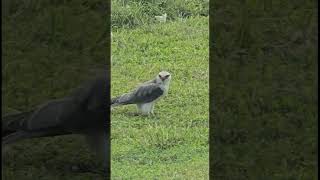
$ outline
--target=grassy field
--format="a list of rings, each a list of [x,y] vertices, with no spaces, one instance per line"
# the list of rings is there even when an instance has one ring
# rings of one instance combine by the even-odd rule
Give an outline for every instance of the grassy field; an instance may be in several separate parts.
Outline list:
[[[210,109],[210,149],[211,153],[210,160],[213,179],[228,179],[245,180],[252,179],[269,180],[298,179],[304,180],[317,179],[317,153],[318,95],[317,91],[318,85],[318,52],[317,48],[318,38],[318,23],[317,2],[312,0],[303,1],[299,0],[289,1],[278,0],[266,1],[256,1],[252,0],[240,1],[227,0],[223,1],[216,1],[212,0],[210,8],[210,22],[211,28],[210,37],[210,90],[211,94]]]
[[[104,68],[106,63],[106,55],[105,50],[108,44],[104,39],[100,40],[105,31],[105,13],[102,13],[100,8],[96,8],[99,1],[91,1],[87,3],[83,1],[65,1],[61,2],[45,0],[37,1],[28,1],[14,0],[12,1],[3,1],[2,30],[2,115],[14,111],[24,111],[29,110],[46,101],[66,96],[86,80],[95,74],[94,70]],[[12,145],[3,155],[2,179],[7,180],[33,180],[37,179],[44,180],[69,180],[73,179],[82,180],[95,179],[93,180],[103,179],[100,174],[81,172],[72,172],[70,167],[79,163],[92,165],[96,164],[94,157],[89,151],[84,138],[77,136],[66,136],[62,137],[45,138],[22,141]]]
[[[191,1],[185,5],[180,1],[155,2],[139,1],[130,2],[122,1],[113,1],[113,7],[112,76],[112,95],[117,95],[133,88],[139,82],[152,78],[161,70],[166,70],[172,73],[173,78],[168,97],[159,102],[156,107],[156,116],[151,118],[131,116],[129,112],[135,112],[135,107],[121,107],[114,110],[112,116],[112,179],[131,178],[180,178],[193,177],[208,178],[208,45],[208,17],[193,18],[183,21],[178,20],[179,14],[186,17],[208,14],[206,1]],[[14,0],[3,4],[4,9],[2,18],[3,26],[2,33],[3,37],[2,72],[3,76],[2,87],[2,109],[4,113],[29,110],[48,100],[64,97],[94,73],[95,69],[104,67],[106,63],[104,49],[108,43],[102,39],[105,26],[104,6],[100,4],[99,0],[91,1],[79,0],[58,2],[54,1],[24,1]],[[4,153],[2,178],[8,180],[22,179],[27,180],[39,179],[54,180],[75,179],[79,180],[102,179],[101,175],[89,172],[73,172],[69,169],[80,162],[86,165],[95,165],[95,160],[89,152],[84,139],[78,136],[67,136],[27,140],[13,145]],[[164,24],[157,23],[152,16],[168,12],[169,22]],[[152,5],[154,12],[145,11]],[[125,8],[128,13],[122,13]]]
[[[152,26],[141,26],[132,30],[124,29],[119,29],[113,32],[112,47],[112,95],[116,96],[133,89],[137,84],[155,77],[162,70],[168,70],[172,75],[172,80],[168,96],[157,103],[155,109],[156,117],[145,117],[132,115],[136,110],[136,106],[116,107],[112,112],[112,179],[208,179],[208,146],[208,110],[209,106],[208,81],[208,18],[202,17],[196,17],[182,22],[178,21],[151,25]]]
[[[262,1],[249,0],[241,1],[228,0],[220,1],[212,0],[210,10],[211,41],[210,72],[208,68],[208,0],[112,0],[112,28],[113,32],[112,51],[112,96],[119,95],[133,88],[140,82],[152,78],[161,70],[171,71],[173,77],[168,96],[156,104],[156,117],[143,117],[131,115],[137,109],[133,106],[115,108],[112,113],[112,179],[141,179],[146,177],[150,179],[208,179],[208,81],[210,73],[210,120],[214,124],[210,128],[211,174],[216,179],[307,179],[316,179],[317,133],[318,116],[317,109],[318,100],[317,87],[318,57],[316,48],[318,41],[317,2],[313,0],[301,1],[268,0]],[[69,93],[91,74],[91,70],[105,65],[105,48],[109,43],[103,40],[106,24],[104,15],[105,9],[99,0],[68,0],[60,1],[38,0],[12,0],[6,2],[2,9],[2,51],[2,112],[28,110],[48,100],[63,97]],[[81,137],[70,136],[29,140],[13,145],[4,157],[2,178],[8,180],[21,179],[26,180],[71,180],[103,179],[99,174],[70,172],[70,166],[77,163],[94,164],[94,160]],[[167,12],[169,22],[160,25],[153,17]]]
[[[153,24],[158,22],[153,16],[158,16],[166,13],[168,16],[167,20],[174,21],[183,18],[193,17],[198,16],[204,16],[208,17],[209,13],[209,0],[147,0],[112,0],[112,29],[125,28],[130,29],[144,25]]]

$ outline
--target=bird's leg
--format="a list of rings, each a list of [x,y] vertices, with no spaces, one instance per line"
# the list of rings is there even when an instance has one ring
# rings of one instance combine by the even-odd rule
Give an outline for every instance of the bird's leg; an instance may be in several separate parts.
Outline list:
[[[94,134],[91,136],[88,137],[92,139],[88,139],[91,147],[94,151],[96,151],[97,158],[98,158],[101,163],[102,161],[103,167],[103,173],[106,175],[110,174],[110,151],[111,153],[110,144],[110,134],[107,132],[100,132],[96,134]]]
[[[154,104],[152,104],[151,107],[151,115],[154,116],[155,115],[154,112]]]
[[[142,111],[142,106],[144,105],[141,104],[137,104],[137,114],[141,113]]]
[[[149,116],[151,111],[151,105],[149,104],[137,104],[138,109],[140,114],[144,116]]]

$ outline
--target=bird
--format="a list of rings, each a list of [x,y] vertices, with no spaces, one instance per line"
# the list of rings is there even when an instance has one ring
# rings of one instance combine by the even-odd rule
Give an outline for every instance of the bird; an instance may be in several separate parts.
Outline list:
[[[165,22],[166,22],[167,16],[167,14],[165,13],[161,16],[155,16],[155,17],[158,21],[162,23]]]
[[[78,88],[70,95],[60,99],[52,100],[42,104],[35,108],[29,111],[22,112],[6,115],[2,118],[2,144],[4,148],[10,144],[27,139],[75,134],[84,135],[87,139],[91,149],[95,151],[97,156],[103,161],[104,171],[105,174],[110,174],[110,120],[109,116],[110,100],[110,90],[109,77],[107,73],[105,73],[85,83],[79,88]]]
[[[116,106],[134,104],[136,104],[139,112],[144,115],[154,115],[154,107],[156,102],[161,98],[167,95],[168,93],[170,83],[171,79],[171,75],[169,72],[165,71],[161,71],[154,79],[148,81],[141,84],[137,86],[137,88],[130,92],[117,97],[111,99],[111,106],[112,108]]]

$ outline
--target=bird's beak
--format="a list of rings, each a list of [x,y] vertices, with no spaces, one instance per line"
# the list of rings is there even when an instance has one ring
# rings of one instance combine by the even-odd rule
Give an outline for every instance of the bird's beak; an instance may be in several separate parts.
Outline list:
[[[164,77],[159,78],[163,81],[167,78],[165,77]]]

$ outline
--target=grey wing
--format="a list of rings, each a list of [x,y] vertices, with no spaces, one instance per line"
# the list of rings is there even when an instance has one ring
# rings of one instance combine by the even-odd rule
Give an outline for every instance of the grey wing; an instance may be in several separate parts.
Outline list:
[[[62,115],[65,114],[68,109],[70,109],[71,101],[70,99],[61,99],[59,100],[51,101],[41,106],[36,110],[27,118],[26,118],[19,122],[20,128],[27,131],[33,131],[52,128],[61,126],[61,123],[63,123]],[[72,113],[71,111],[70,114]]]
[[[162,96],[164,92],[163,91],[160,87],[159,85],[152,83],[148,84],[146,84],[139,87],[134,91],[130,93],[122,95],[122,96],[115,98],[112,100],[112,104],[131,104],[148,103],[153,101]]]
[[[39,107],[35,110],[32,111],[19,113],[3,117],[4,125],[2,132],[2,143],[7,144],[12,143],[22,139],[38,137],[52,136],[59,135],[67,134],[71,133],[62,127],[64,122],[66,113],[69,115],[73,113],[68,111],[71,102],[70,99],[62,99],[60,100],[52,101]]]
[[[138,88],[135,93],[134,99],[135,103],[147,103],[151,102],[155,100],[161,96],[162,96],[164,92],[160,87],[159,85],[155,84],[147,84],[149,85],[144,85]]]

